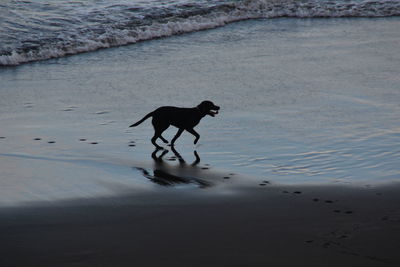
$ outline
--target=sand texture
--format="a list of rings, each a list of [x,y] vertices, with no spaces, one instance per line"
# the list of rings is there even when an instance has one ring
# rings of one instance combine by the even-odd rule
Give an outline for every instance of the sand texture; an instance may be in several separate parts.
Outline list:
[[[172,192],[156,195],[124,196],[119,199],[103,199],[93,203],[87,200],[79,200],[69,203],[54,203],[50,206],[39,206],[16,209],[3,210],[0,217],[2,266],[268,266],[398,266],[400,262],[398,251],[400,243],[400,209],[399,184],[388,187],[359,188],[325,187],[283,187],[268,185],[244,189],[239,196],[214,197],[204,196],[196,198]],[[118,202],[141,203],[119,205]]]

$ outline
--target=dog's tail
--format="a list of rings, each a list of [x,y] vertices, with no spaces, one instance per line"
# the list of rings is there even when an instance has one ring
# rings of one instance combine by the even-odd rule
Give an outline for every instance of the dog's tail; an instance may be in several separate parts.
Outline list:
[[[151,112],[148,114],[147,115],[137,122],[129,126],[129,127],[133,127],[137,126],[143,122],[150,117],[154,116],[153,115],[153,112]]]

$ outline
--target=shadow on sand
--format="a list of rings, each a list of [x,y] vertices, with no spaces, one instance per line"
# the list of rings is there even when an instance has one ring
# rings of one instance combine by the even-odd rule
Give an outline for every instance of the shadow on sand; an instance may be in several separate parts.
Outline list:
[[[184,184],[191,185],[195,185],[201,188],[207,188],[213,186],[213,184],[205,180],[193,177],[189,174],[194,174],[200,171],[200,168],[196,166],[200,163],[200,158],[197,152],[198,151],[194,151],[195,160],[191,164],[187,164],[183,157],[171,146],[171,150],[176,158],[179,162],[178,166],[174,166],[165,161],[163,158],[170,151],[164,150],[158,155],[157,155],[160,150],[156,149],[151,155],[154,161],[153,170],[152,169],[153,175],[149,171],[143,168],[138,167],[134,167],[134,169],[141,171],[144,177],[157,184],[164,186],[175,186]],[[179,175],[172,174],[171,172],[179,172]],[[182,172],[185,175],[181,175]]]

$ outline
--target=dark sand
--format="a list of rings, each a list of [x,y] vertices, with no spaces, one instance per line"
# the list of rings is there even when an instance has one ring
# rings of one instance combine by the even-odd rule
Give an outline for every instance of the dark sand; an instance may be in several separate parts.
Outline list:
[[[230,196],[202,196],[194,197],[175,189],[167,190],[155,200],[152,195],[131,195],[93,200],[78,200],[48,204],[43,203],[25,207],[2,209],[0,214],[1,248],[0,266],[400,266],[400,206],[399,185],[365,187],[313,186],[295,187],[267,185],[254,188],[248,188]]]

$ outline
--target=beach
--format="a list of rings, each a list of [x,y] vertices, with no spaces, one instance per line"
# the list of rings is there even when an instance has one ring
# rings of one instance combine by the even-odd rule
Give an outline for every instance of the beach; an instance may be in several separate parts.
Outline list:
[[[0,233],[2,240],[0,266],[331,266],[399,266],[400,258],[397,252],[400,242],[399,159],[400,115],[400,93],[398,89],[399,50],[398,17],[381,18],[287,18],[248,20],[230,24],[222,27],[16,66],[2,67],[0,71]],[[202,137],[197,145],[193,145],[194,136],[186,132],[177,140],[175,148],[164,146],[166,150],[155,151],[150,141],[153,131],[149,120],[134,129],[128,126],[159,106],[194,107],[207,98],[222,108],[215,117],[206,116],[196,128]],[[172,127],[164,135],[169,141],[177,131]]]
[[[242,189],[241,195],[195,198],[186,194],[167,192],[158,195],[122,196],[118,199],[111,198],[103,199],[100,204],[82,200],[50,206],[2,210],[1,217],[3,266],[24,266],[29,265],[52,266],[261,266],[269,265],[282,266],[397,266],[400,260],[397,250],[399,242],[399,184],[390,187],[364,188],[334,187],[284,187],[270,186]]]

